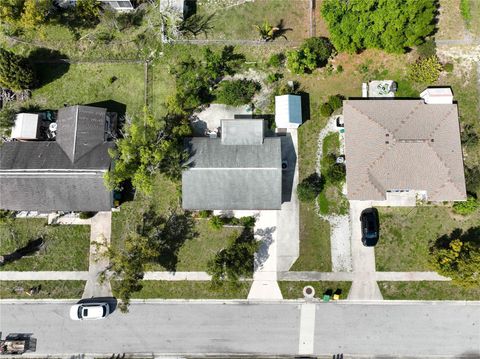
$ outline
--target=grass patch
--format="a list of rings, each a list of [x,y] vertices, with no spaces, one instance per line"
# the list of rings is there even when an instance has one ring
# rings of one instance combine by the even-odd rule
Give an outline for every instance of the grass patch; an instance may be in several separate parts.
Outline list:
[[[316,212],[314,204],[306,203],[300,203],[300,254],[298,258],[291,268],[292,271],[331,271],[330,227],[329,223],[319,218]]]
[[[213,29],[209,32],[208,37],[213,39],[244,40],[261,40],[258,32],[253,25],[261,25],[266,19],[271,25],[276,26],[283,18],[284,24],[284,28],[292,28],[284,34],[290,41],[298,41],[308,37],[309,15],[307,0],[288,1],[280,0],[258,0],[254,2],[248,2],[238,5],[228,7],[219,5],[216,9],[212,7],[212,3],[199,4],[197,10],[199,14],[214,14],[211,22]],[[286,40],[280,38],[275,41],[281,42]]]
[[[144,105],[144,71],[143,64],[87,64],[72,64],[68,67],[63,69],[64,65],[53,64],[44,64],[38,66],[40,82],[45,85],[32,92],[32,101],[44,108],[57,109],[66,105],[101,103],[112,101],[119,103],[110,105],[110,109],[121,113],[126,111],[131,114],[141,112]]]
[[[468,29],[472,28],[471,27],[472,14],[471,11],[471,4],[470,0],[460,0],[460,12],[467,28]]]
[[[461,8],[465,5],[461,4],[467,2],[464,0],[440,0],[439,3],[441,9],[440,14],[438,18],[438,30],[435,36],[437,39],[448,40],[463,39],[466,29],[466,25]],[[476,3],[476,0],[471,1]]]
[[[432,270],[429,264],[429,249],[432,242],[442,235],[449,234],[456,228],[466,229],[476,226],[480,223],[480,211],[465,217],[453,214],[451,208],[442,206],[420,206],[412,208],[389,208],[379,207],[380,221],[380,239],[375,248],[377,271],[425,271]]]
[[[321,281],[309,282],[305,281],[300,282],[296,281],[279,281],[278,283],[284,299],[296,299],[303,298],[303,288],[308,285],[312,286],[315,290],[315,298],[322,298],[325,293],[330,292],[334,292],[338,291],[340,295],[340,299],[345,299],[347,296],[351,286],[351,282],[335,281],[334,282],[328,281]]]
[[[2,281],[0,284],[0,299],[79,299],[82,297],[86,281]],[[25,292],[34,287],[40,287],[39,293],[33,295],[29,295]]]
[[[66,225],[48,226],[46,219],[33,219],[20,219],[4,220],[0,222],[0,254],[8,254],[26,245],[29,240],[36,239],[42,236],[45,240],[45,246],[35,255],[22,258],[14,262],[6,264],[0,268],[3,271],[84,271],[88,270],[89,255],[89,247],[90,227],[81,225]]]
[[[251,285],[251,282],[241,282],[237,287],[225,286],[213,289],[209,281],[151,281],[145,280],[141,282],[143,287],[140,291],[132,294],[132,298],[139,299],[151,299],[155,298],[168,299],[246,299]],[[112,288],[115,296],[116,285],[112,281]]]
[[[471,288],[467,289],[462,287],[456,286],[450,282],[436,281],[425,281],[417,282],[410,281],[406,282],[378,282],[379,287],[384,299],[397,300],[478,300],[480,297],[480,288]]]

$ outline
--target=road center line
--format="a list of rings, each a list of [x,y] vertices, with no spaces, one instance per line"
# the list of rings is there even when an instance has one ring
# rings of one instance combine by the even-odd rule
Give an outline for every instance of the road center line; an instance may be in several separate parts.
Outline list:
[[[300,322],[299,345],[299,354],[313,354],[314,350],[314,337],[315,321],[316,305],[311,303],[306,303],[301,305]]]

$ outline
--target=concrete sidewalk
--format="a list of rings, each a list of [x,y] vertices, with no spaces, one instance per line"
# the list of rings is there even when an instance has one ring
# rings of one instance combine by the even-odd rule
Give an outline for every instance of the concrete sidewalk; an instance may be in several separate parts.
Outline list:
[[[36,272],[32,271],[0,271],[0,281],[32,281],[36,280],[40,281],[49,280],[83,280],[85,281],[89,279],[89,272],[85,271],[40,271]]]

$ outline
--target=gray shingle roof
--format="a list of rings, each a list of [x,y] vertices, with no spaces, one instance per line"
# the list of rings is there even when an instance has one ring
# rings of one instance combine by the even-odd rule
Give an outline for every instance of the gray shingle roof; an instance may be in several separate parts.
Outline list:
[[[104,141],[106,109],[83,106],[73,106],[60,109],[58,113],[57,124],[57,137],[55,141],[9,142],[3,144],[0,148],[0,208],[15,210],[50,211],[58,210],[69,211],[90,211],[109,210],[111,206],[111,194],[104,185],[103,174],[110,168],[111,160],[107,150],[113,147],[114,143]]]
[[[344,102],[343,110],[345,126],[345,149],[347,173],[347,198],[358,200],[385,200],[387,190],[402,189],[425,190],[429,200],[438,201],[465,200],[466,192],[457,108],[456,104],[426,104],[421,100],[350,100]]]
[[[186,163],[190,168],[182,173],[182,199],[184,208],[192,210],[199,209],[222,210],[246,210],[279,209],[281,205],[282,179],[281,160],[281,143],[279,137],[266,137],[261,145],[222,145],[221,139],[199,138],[191,138],[186,141],[186,146],[192,156]]]

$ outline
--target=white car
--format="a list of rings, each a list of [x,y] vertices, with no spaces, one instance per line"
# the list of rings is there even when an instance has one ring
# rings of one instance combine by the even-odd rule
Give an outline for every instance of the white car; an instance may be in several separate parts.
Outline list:
[[[102,319],[109,315],[110,312],[108,303],[83,303],[81,304],[76,304],[71,307],[70,312],[70,318],[73,320],[95,320]]]

